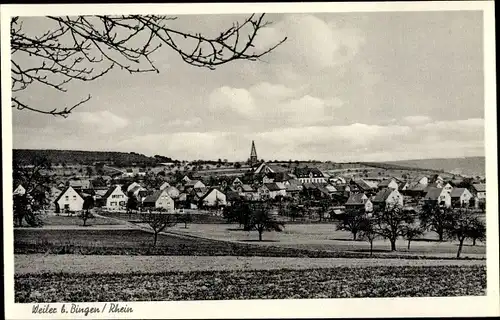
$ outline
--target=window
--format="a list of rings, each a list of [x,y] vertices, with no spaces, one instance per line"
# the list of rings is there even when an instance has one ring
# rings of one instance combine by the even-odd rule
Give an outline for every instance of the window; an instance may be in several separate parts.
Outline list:
[[[67,194],[65,197],[65,200],[69,200],[69,196]]]
[[[76,200],[77,198],[75,194],[73,197],[73,200]]]
[[[111,207],[112,206],[116,206],[117,203],[115,202],[110,202]]]

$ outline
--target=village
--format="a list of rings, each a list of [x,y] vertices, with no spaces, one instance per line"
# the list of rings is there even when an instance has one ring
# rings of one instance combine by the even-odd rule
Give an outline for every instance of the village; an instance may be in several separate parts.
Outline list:
[[[350,210],[362,210],[369,213],[380,208],[397,205],[405,209],[417,211],[425,204],[447,207],[468,207],[484,213],[486,200],[485,179],[457,177],[438,173],[426,176],[417,171],[404,174],[400,177],[379,175],[369,177],[366,170],[346,170],[327,173],[309,165],[292,167],[288,164],[268,163],[258,159],[255,144],[252,140],[250,156],[246,164],[228,168],[217,168],[188,172],[177,171],[173,174],[165,174],[166,170],[155,173],[136,167],[117,170],[111,175],[99,175],[63,177],[57,177],[53,185],[44,187],[48,195],[44,211],[50,215],[74,215],[85,209],[86,198],[92,209],[98,212],[132,212],[156,211],[164,213],[172,213],[209,214],[222,217],[223,209],[243,201],[262,201],[272,203],[272,214],[288,220],[298,218],[302,220],[327,220],[339,216]],[[300,214],[292,214],[285,203],[295,203],[302,209]],[[20,183],[14,187],[14,195],[23,195],[26,189]],[[174,165],[164,164],[170,168]]]

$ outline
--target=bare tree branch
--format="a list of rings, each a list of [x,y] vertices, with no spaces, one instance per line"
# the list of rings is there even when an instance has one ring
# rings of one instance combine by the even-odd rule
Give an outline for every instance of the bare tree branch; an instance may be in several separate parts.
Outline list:
[[[66,85],[75,80],[87,82],[100,78],[112,70],[115,66],[130,73],[159,72],[152,57],[153,53],[165,46],[176,52],[184,62],[190,65],[213,70],[218,66],[237,60],[258,61],[262,57],[275,49],[284,42],[285,38],[266,49],[260,51],[256,50],[254,44],[258,31],[270,24],[264,21],[264,14],[257,15],[253,14],[241,23],[236,22],[230,27],[221,31],[217,37],[210,37],[197,33],[188,33],[168,27],[171,21],[177,18],[157,15],[143,15],[54,17],[50,16],[45,18],[53,23],[54,27],[37,36],[25,34],[21,19],[15,16],[11,21],[11,66],[12,92],[16,93],[27,89],[35,83],[66,93]],[[17,96],[12,97],[12,107],[21,110],[28,110],[39,113],[66,117],[77,107],[90,99],[90,95],[75,104],[61,109],[44,110],[38,106],[30,106]],[[35,66],[23,65],[21,58],[29,57],[35,61]]]

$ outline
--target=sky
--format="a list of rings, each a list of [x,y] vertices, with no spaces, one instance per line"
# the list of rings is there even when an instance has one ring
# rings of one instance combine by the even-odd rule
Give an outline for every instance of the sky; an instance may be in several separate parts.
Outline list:
[[[34,86],[18,94],[25,101],[47,109],[73,104],[91,93],[92,99],[79,107],[66,119],[13,109],[13,148],[91,150],[137,152],[152,156],[158,154],[181,160],[212,159],[222,158],[231,161],[243,161],[249,157],[251,141],[255,141],[258,157],[267,160],[389,161],[411,159],[484,156],[484,106],[482,12],[450,11],[446,12],[391,12],[292,14],[268,14],[266,20],[273,22],[258,33],[255,44],[256,51],[267,48],[286,36],[288,40],[260,61],[235,61],[211,70],[189,66],[167,48],[157,51],[153,58],[161,72],[130,75],[117,69],[92,82],[75,82],[67,86],[68,91],[63,93],[41,86]],[[195,15],[179,17],[171,26],[186,31],[214,34],[243,19],[244,15]],[[44,18],[24,18],[27,30],[48,28]]]

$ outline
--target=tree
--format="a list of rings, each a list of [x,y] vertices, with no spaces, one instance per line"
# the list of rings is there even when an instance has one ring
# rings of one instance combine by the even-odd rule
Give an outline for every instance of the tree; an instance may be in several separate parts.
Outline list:
[[[130,192],[129,192],[126,206],[127,212],[127,213],[131,213],[133,210],[137,210],[138,208],[138,202],[135,196]]]
[[[391,251],[396,251],[396,241],[399,237],[404,235],[404,231],[406,227],[414,222],[414,217],[409,210],[404,210],[402,206],[396,204],[394,205],[386,205],[384,209],[382,210],[375,211],[374,216],[376,220],[376,232],[381,236],[389,240],[391,245]]]
[[[258,15],[252,14],[241,23],[237,22],[213,38],[199,33],[189,33],[172,28],[170,24],[176,17],[156,15],[86,16],[48,16],[43,18],[51,24],[46,30],[41,30],[40,35],[28,34],[23,26],[23,17],[12,17],[10,26],[11,52],[12,107],[50,115],[67,117],[76,107],[90,100],[90,95],[71,106],[61,109],[43,109],[39,106],[28,105],[15,93],[26,89],[35,83],[62,92],[66,92],[66,85],[74,80],[87,82],[100,78],[116,67],[131,74],[149,72],[160,72],[153,60],[153,53],[164,46],[178,54],[184,62],[192,66],[213,69],[220,65],[239,60],[256,61],[283,43],[286,37],[263,51],[256,50],[254,44],[258,31],[270,24],[264,20],[264,14]]]
[[[88,196],[84,198],[83,206],[82,209],[83,209],[81,213],[79,214],[79,218],[82,219],[83,223],[83,226],[87,226],[86,225],[87,220],[95,218],[93,217],[95,216],[91,213],[90,208],[91,210],[94,206],[94,199],[92,196]]]
[[[93,168],[91,166],[87,166],[86,169],[86,173],[89,178],[93,175]]]
[[[177,221],[181,223],[184,223],[184,228],[187,229],[187,224],[192,222],[193,220],[191,214],[187,213],[183,213],[185,214],[178,214],[177,217]]]
[[[457,208],[452,211],[452,218],[449,222],[446,229],[449,238],[458,240],[459,244],[456,258],[459,258],[462,250],[465,239],[474,237],[474,230],[477,225],[477,219],[471,211],[467,208]]]
[[[362,238],[367,240],[370,244],[370,256],[372,256],[373,248],[373,243],[374,241],[378,236],[377,232],[376,232],[373,219],[368,217],[364,217],[361,221],[359,231],[360,229],[360,235]]]
[[[254,202],[249,204],[249,209],[250,213],[248,221],[244,227],[244,231],[250,231],[254,230],[258,232],[259,236],[259,241],[262,241],[262,234],[266,231],[274,231],[281,232],[285,226],[283,222],[275,220],[271,215],[270,210],[271,209],[270,205],[264,202]]]
[[[364,208],[346,210],[342,220],[337,226],[337,230],[342,230],[351,232],[353,236],[353,240],[356,241],[358,233],[361,231],[361,227],[364,222],[366,216]]]
[[[36,157],[31,165],[17,162],[13,162],[13,174],[14,188],[21,184],[24,188],[26,193],[14,196],[13,201],[13,213],[14,219],[18,226],[22,226],[24,220],[31,226],[38,226],[42,225],[42,221],[40,217],[41,210],[48,204],[48,187],[52,181],[52,177],[43,172],[51,168],[51,164],[46,157]]]
[[[410,250],[410,245],[411,241],[423,235],[424,231],[420,226],[408,225],[404,227],[403,232],[403,236],[408,242],[408,250]]]
[[[154,238],[153,247],[156,247],[158,234],[167,228],[176,225],[176,220],[173,215],[163,212],[165,211],[161,208],[156,212],[148,211],[143,214],[143,221],[147,223],[152,229],[154,234]]]
[[[477,217],[473,220],[472,228],[469,235],[470,239],[472,239],[473,243],[473,247],[474,245],[475,247],[477,239],[478,240],[482,242],[485,242],[486,238],[486,227],[483,221],[481,220]]]
[[[437,233],[439,238],[439,241],[443,241],[446,227],[451,217],[450,213],[451,209],[441,206],[437,204],[429,204],[425,203],[419,213],[419,218],[421,226],[425,229],[427,229]]]

